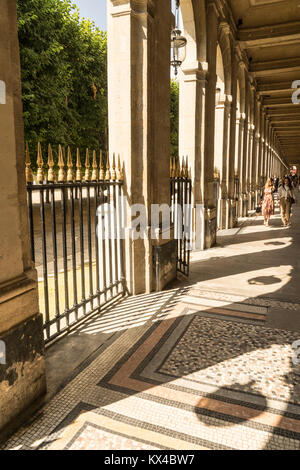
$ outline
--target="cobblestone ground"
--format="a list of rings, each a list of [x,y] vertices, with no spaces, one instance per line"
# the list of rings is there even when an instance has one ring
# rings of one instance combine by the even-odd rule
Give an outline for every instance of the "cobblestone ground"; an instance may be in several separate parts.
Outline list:
[[[148,295],[125,299],[115,311],[98,318],[88,328],[100,331],[114,330],[116,334],[86,361],[75,378],[69,381],[62,390],[51,398],[29,424],[21,429],[4,444],[5,449],[103,449],[108,450],[129,449],[226,449],[300,449],[300,368],[294,362],[294,342],[300,339],[300,331],[297,326],[300,313],[299,289],[294,286],[300,249],[299,230],[297,226],[298,213],[296,208],[293,219],[294,227],[288,230],[280,228],[278,217],[274,219],[272,229],[264,228],[259,218],[248,221],[242,228],[220,238],[218,248],[209,252],[194,254],[190,281],[183,287],[175,287],[166,293]]]

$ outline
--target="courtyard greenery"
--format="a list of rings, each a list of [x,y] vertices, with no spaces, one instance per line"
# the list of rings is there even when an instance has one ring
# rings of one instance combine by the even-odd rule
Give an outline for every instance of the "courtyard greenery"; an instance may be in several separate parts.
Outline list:
[[[99,30],[90,20],[80,19],[78,10],[70,0],[17,0],[22,84],[22,92],[24,116],[25,140],[29,142],[30,149],[36,148],[39,140],[45,150],[49,142],[55,147],[59,144],[77,147],[83,150],[88,146],[96,149],[105,147],[107,123],[107,74],[106,70],[107,48],[107,34]]]
[[[170,116],[171,124],[171,158],[178,158],[178,148],[179,134],[178,136],[179,128],[179,85],[177,81],[171,80],[171,112]]]

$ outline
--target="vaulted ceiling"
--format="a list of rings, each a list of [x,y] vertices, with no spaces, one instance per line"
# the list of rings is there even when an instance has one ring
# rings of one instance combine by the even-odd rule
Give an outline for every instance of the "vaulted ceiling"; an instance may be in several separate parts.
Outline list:
[[[258,91],[262,98],[262,103],[278,138],[283,155],[289,164],[300,163],[300,104],[293,104],[292,95],[295,90],[291,88],[293,81],[300,80],[300,0],[229,0],[234,18],[238,29],[238,37],[241,46],[248,56],[250,72],[256,83]]]

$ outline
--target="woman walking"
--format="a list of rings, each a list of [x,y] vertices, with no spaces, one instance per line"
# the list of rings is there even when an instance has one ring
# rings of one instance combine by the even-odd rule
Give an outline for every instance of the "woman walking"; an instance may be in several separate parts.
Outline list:
[[[274,211],[273,186],[272,182],[270,178],[268,178],[265,187],[264,191],[264,195],[262,205],[262,213],[264,217],[264,222],[265,226],[269,226],[270,224],[270,218],[273,214],[274,216]]]
[[[280,186],[278,190],[278,197],[280,201],[281,215],[282,223],[284,227],[291,225],[290,221],[291,209],[292,204],[296,202],[294,190],[290,180],[286,175],[283,182]]]

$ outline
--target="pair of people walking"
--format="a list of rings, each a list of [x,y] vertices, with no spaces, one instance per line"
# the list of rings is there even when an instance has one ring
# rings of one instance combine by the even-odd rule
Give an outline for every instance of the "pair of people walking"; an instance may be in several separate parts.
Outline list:
[[[292,204],[296,202],[294,190],[290,180],[288,177],[284,177],[283,181],[279,182],[278,193],[278,198],[280,202],[280,208],[283,228],[291,225],[290,221],[291,211]],[[265,186],[263,199],[262,204],[262,213],[264,217],[264,222],[265,226],[270,226],[270,217],[275,213],[274,206],[274,196],[275,188],[272,181],[269,177]]]
[[[285,177],[282,185],[280,185],[278,191],[278,195],[280,202],[281,214],[282,222],[283,226],[289,226],[291,225],[290,221],[291,211],[292,204],[296,202],[296,200],[293,186],[289,178]]]

